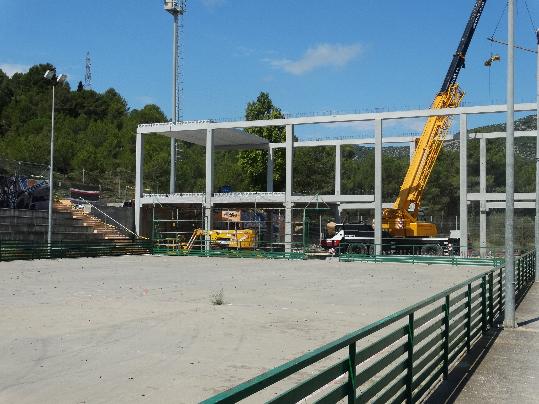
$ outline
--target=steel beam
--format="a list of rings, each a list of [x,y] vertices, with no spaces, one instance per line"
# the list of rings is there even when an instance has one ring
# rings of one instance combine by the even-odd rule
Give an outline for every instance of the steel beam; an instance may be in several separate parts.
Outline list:
[[[535,209],[535,202],[530,201],[528,202],[520,202],[516,201],[515,203],[514,201],[514,208],[517,209]],[[493,209],[505,209],[506,207],[506,202],[490,202],[486,202],[487,211]]]
[[[295,125],[307,125],[312,124],[367,121],[397,119],[417,118],[435,116],[454,116],[462,114],[490,114],[507,112],[507,105],[504,104],[500,105],[492,105],[437,109],[436,110],[428,109],[405,111],[397,111],[373,113],[332,115],[264,120],[217,122],[202,121],[204,122],[183,123],[141,124],[138,129],[149,132],[160,132],[190,130],[213,128],[213,129],[261,127]],[[523,103],[514,105],[514,111],[518,112],[535,111],[537,107],[537,103]]]
[[[506,193],[484,193],[486,194],[478,193],[468,193],[468,201],[478,201],[482,200],[491,201],[506,201]],[[535,201],[535,193],[514,193],[514,199],[520,201]]]

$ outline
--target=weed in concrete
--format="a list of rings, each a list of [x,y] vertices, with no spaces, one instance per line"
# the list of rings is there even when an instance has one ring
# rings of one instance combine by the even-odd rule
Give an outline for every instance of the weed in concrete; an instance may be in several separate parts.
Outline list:
[[[224,292],[222,287],[218,292],[213,292],[210,296],[210,301],[212,305],[222,305],[225,303],[224,298]]]

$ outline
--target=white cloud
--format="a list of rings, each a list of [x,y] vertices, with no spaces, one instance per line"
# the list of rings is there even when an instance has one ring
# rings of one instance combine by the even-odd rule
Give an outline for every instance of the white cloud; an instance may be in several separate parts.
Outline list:
[[[336,67],[343,67],[359,55],[362,50],[361,45],[357,43],[352,45],[334,44],[320,44],[307,50],[302,57],[296,60],[284,59],[274,60],[270,60],[271,65],[294,75],[301,75],[317,68],[329,66]]]
[[[151,96],[143,95],[141,96],[136,96],[135,99],[140,106],[142,106],[142,107],[149,104],[155,104],[156,102],[155,98]]]
[[[5,64],[0,64],[0,68],[7,76],[11,78],[15,73],[25,73],[29,70],[30,66],[27,65],[17,64],[3,63]]]

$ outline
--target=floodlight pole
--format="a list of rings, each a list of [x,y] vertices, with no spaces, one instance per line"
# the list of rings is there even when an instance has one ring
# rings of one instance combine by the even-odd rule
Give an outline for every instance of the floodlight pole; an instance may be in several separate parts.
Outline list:
[[[172,120],[175,124],[178,118],[177,115],[177,55],[178,33],[178,28],[179,12],[172,12],[174,22],[173,27],[173,67],[172,71],[173,75],[172,86]],[[176,176],[176,139],[171,136],[170,143],[170,157],[171,161],[170,176],[170,194],[175,194]]]
[[[171,118],[174,124],[178,121],[178,108],[177,104],[179,96],[178,91],[178,55],[179,33],[179,16],[183,14],[185,2],[177,0],[164,0],[164,9],[173,16],[173,50],[172,73],[172,118]],[[170,194],[174,194],[176,190],[176,162],[177,158],[176,143],[176,139],[171,136],[170,145],[170,157],[171,161],[170,170],[170,183],[169,190]]]
[[[505,233],[505,267],[506,271],[505,284],[505,309],[504,326],[507,328],[516,328],[515,315],[515,305],[514,242],[513,237],[514,215],[514,0],[508,0],[508,52],[507,75],[507,95],[506,150],[506,200]]]
[[[537,92],[536,105],[537,108],[536,113],[537,117],[536,128],[536,196],[535,194],[536,199],[535,206],[536,210],[535,223],[535,242],[536,272],[535,281],[539,281],[539,272],[537,269],[537,264],[539,261],[539,30],[537,30],[537,63],[536,70],[537,68],[536,77]]]
[[[50,248],[52,239],[52,218],[53,196],[53,168],[54,146],[54,127],[55,105],[55,84],[53,81],[52,88],[52,102],[51,125],[51,132],[50,155],[49,178],[49,198],[48,221],[48,234],[47,241]]]

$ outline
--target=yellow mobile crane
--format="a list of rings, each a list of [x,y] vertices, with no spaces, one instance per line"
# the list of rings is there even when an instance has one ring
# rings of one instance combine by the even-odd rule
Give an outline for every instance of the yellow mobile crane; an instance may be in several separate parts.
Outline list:
[[[384,210],[382,220],[382,229],[388,232],[393,237],[429,237],[437,235],[437,227],[432,223],[418,221],[418,215],[424,191],[433,168],[451,123],[451,116],[432,116],[427,121],[421,135],[400,190],[399,194],[392,207]],[[442,86],[432,104],[431,109],[454,108],[459,106],[464,95],[456,81],[461,68],[465,66],[465,57],[470,43],[487,0],[477,0],[471,14]]]
[[[427,120],[399,193],[393,207],[383,211],[382,222],[382,250],[386,253],[414,254],[418,252],[425,254],[446,254],[458,252],[460,241],[458,237],[437,237],[437,227],[432,223],[418,221],[419,210],[427,183],[451,123],[451,116],[432,116]],[[433,101],[431,109],[457,108],[465,95],[457,83],[458,74],[465,64],[465,56],[487,0],[476,0],[475,4],[440,90]],[[374,234],[372,226],[364,223],[357,224],[336,224],[333,237],[322,240],[321,246],[329,250],[349,251],[369,254],[374,252]]]

